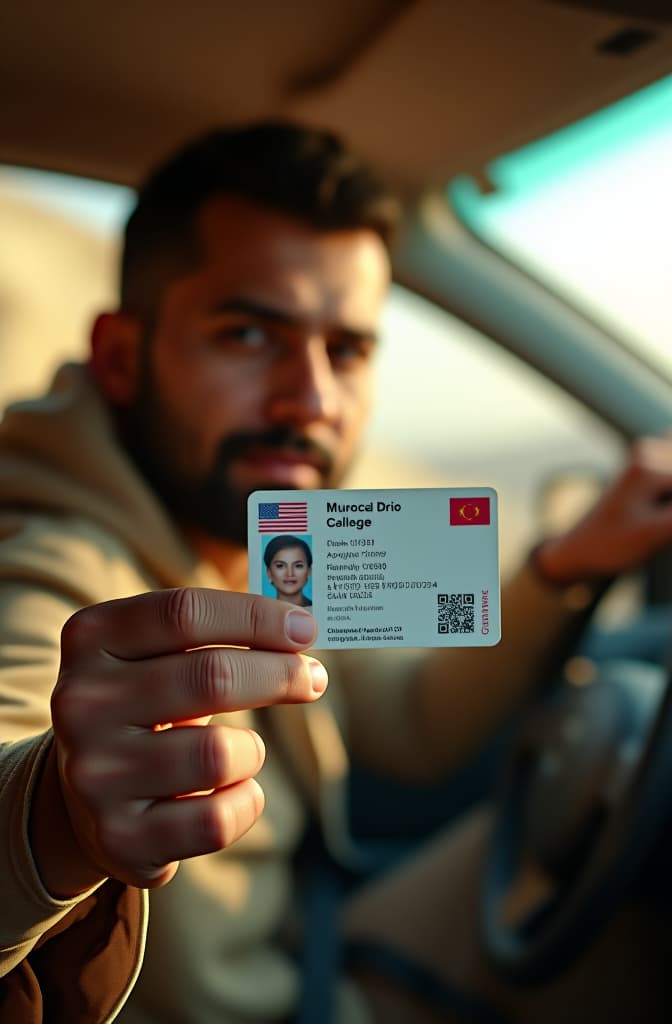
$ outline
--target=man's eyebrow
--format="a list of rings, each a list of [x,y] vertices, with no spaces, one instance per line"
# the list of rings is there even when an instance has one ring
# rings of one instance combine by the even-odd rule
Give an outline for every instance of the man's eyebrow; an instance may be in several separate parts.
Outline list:
[[[222,300],[214,304],[209,310],[209,315],[236,314],[248,315],[268,322],[291,326],[300,326],[305,323],[305,319],[287,310],[256,299],[241,296]],[[354,340],[377,342],[379,333],[373,328],[359,328],[343,324],[336,324],[334,328],[337,334],[342,337],[348,337]]]

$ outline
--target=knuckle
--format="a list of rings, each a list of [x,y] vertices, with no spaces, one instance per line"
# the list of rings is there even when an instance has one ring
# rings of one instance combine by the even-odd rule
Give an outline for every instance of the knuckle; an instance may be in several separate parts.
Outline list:
[[[200,825],[204,847],[210,850],[223,849],[233,845],[255,822],[260,816],[264,807],[264,797],[260,786],[252,779],[221,792],[216,799],[204,799]]]
[[[82,608],[73,613],[63,626],[61,632],[61,652],[64,659],[73,656],[79,651],[92,642],[94,636],[97,632],[97,616],[93,606]]]
[[[251,646],[254,646],[263,633],[264,619],[264,605],[260,599],[251,595],[245,605],[244,611],[245,615],[244,627],[251,640]]]
[[[213,849],[218,848],[227,848],[235,842],[241,833],[240,820],[240,808],[237,800],[227,799],[226,797],[217,801],[209,802],[204,818],[203,824],[206,843]]]
[[[220,648],[198,650],[189,661],[189,676],[188,683],[199,703],[210,712],[232,706],[237,688],[232,660],[225,650]]]
[[[199,753],[199,763],[198,768],[203,774],[207,783],[216,786],[228,777],[233,767],[233,758],[230,740],[226,732],[215,727],[207,727],[201,730],[203,734],[201,738]]]
[[[198,621],[200,610],[200,602],[198,590],[190,587],[181,587],[170,591],[165,602],[162,606],[164,623],[171,631],[182,637],[190,636],[193,632],[194,625]]]
[[[87,713],[88,701],[82,687],[73,679],[62,674],[51,696],[51,715],[55,733],[67,741],[73,741],[82,731],[86,729],[89,717]]]
[[[288,698],[298,690],[303,691],[306,687],[308,672],[307,666],[302,658],[298,655],[290,655],[282,660],[282,674],[279,687],[283,697]]]
[[[55,732],[68,737],[70,733],[70,723],[72,719],[72,707],[74,702],[72,692],[65,679],[62,672],[52,694],[50,700],[51,717]]]
[[[109,717],[115,705],[115,689],[113,681],[107,680],[93,673],[89,676],[68,671],[62,672],[50,699],[52,723],[56,734],[69,744],[88,743],[101,726]]]
[[[229,707],[233,708],[237,703],[237,697],[239,686],[234,668],[234,664],[230,654],[226,651],[222,649],[217,651],[217,665],[218,673],[216,689],[217,702],[222,704],[225,708]]]
[[[194,687],[205,699],[209,706],[214,706],[222,691],[222,686],[226,686],[226,679],[228,675],[226,667],[218,649],[207,649],[197,653],[198,657],[193,661],[195,673]]]
[[[237,805],[232,802],[227,802],[219,806],[219,814],[215,823],[218,830],[218,842],[221,847],[226,848],[234,843],[239,836],[240,832],[239,821],[239,809]]]
[[[66,760],[65,773],[69,787],[75,792],[90,806],[98,802],[104,789],[102,766],[99,759],[95,754],[87,752],[72,755]]]

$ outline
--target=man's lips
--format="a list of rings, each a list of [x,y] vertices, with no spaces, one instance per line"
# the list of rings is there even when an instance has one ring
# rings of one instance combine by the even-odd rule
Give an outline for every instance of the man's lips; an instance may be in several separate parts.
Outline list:
[[[259,477],[270,481],[287,479],[289,482],[306,477],[309,481],[316,478],[322,479],[328,471],[326,461],[316,452],[307,450],[303,451],[288,448],[260,447],[252,447],[245,451],[235,460],[239,467],[250,470]]]
[[[333,473],[333,459],[331,446],[288,428],[278,427],[264,431],[235,433],[224,440],[220,446],[218,460],[222,467],[226,467],[232,478],[241,487],[264,485],[302,489],[311,489],[327,481]]]
[[[326,468],[325,460],[317,452],[310,450],[300,450],[293,448],[265,447],[259,446],[249,448],[242,456],[246,461],[261,462],[277,462],[289,465],[306,465],[311,466],[320,472],[324,472]]]

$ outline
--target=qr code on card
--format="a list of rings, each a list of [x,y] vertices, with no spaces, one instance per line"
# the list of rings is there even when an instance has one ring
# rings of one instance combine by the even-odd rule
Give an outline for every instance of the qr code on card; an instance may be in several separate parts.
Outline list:
[[[437,594],[437,629],[439,634],[452,633],[471,633],[475,631],[474,602],[474,593],[454,593],[452,594]]]

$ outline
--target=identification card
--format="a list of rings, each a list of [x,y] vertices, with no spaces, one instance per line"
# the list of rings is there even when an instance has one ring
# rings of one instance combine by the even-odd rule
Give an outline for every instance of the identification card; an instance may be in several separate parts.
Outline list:
[[[500,599],[496,492],[490,488],[466,488],[366,490],[256,491],[248,499],[249,591],[308,607],[320,625],[315,649],[396,647],[493,646],[500,640]]]

